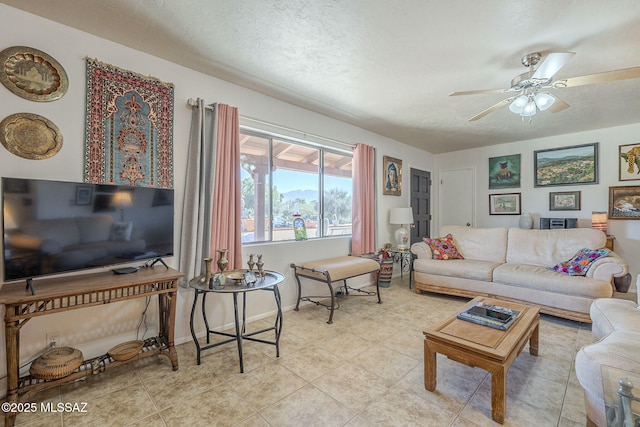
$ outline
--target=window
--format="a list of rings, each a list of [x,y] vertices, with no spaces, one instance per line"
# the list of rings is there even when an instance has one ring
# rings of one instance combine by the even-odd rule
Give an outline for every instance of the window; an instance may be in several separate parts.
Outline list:
[[[299,216],[304,220],[308,239],[351,234],[352,172],[352,154],[314,145],[282,137],[241,129],[240,139],[242,195],[242,239],[243,243],[294,240],[293,220]]]

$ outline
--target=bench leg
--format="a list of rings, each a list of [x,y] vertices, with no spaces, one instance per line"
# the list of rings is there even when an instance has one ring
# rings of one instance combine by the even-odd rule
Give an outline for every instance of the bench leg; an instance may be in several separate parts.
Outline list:
[[[295,311],[299,311],[299,306],[301,299],[301,285],[300,280],[295,269],[295,267],[293,264],[291,265],[294,270],[294,276],[296,280],[297,284],[297,299],[296,304],[294,309]]]
[[[331,284],[330,278],[327,278],[327,284],[329,288],[331,298],[330,313],[329,318],[327,323],[332,325],[333,321],[333,317],[335,306],[335,296],[333,288]]]

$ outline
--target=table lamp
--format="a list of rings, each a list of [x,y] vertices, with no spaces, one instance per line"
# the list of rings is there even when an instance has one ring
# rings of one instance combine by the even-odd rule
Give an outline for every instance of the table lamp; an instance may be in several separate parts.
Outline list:
[[[120,209],[121,214],[120,219],[121,223],[124,219],[124,209],[133,205],[132,196],[131,192],[127,191],[117,191],[114,195],[112,200],[111,205]]]
[[[397,250],[409,250],[409,232],[405,226],[405,225],[409,225],[414,223],[412,207],[407,208],[392,208],[390,212],[390,224],[399,225],[401,226],[395,231],[395,237],[397,244]]]
[[[592,228],[597,229],[603,231],[606,235],[607,231],[607,212],[599,212],[593,211],[592,214]]]

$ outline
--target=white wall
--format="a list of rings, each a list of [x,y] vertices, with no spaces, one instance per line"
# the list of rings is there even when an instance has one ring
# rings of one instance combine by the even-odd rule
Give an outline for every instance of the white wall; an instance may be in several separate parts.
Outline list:
[[[0,4],[0,50],[10,46],[25,45],[44,51],[55,58],[65,69],[69,78],[69,90],[61,100],[45,103],[32,102],[12,94],[4,86],[0,86],[0,120],[14,113],[27,112],[41,115],[56,123],[64,138],[62,150],[52,158],[38,161],[22,159],[0,147],[0,172],[1,176],[79,181],[83,180],[83,151],[85,108],[85,58],[89,57],[139,74],[153,76],[175,85],[174,139],[174,164],[176,212],[176,243],[181,225],[180,208],[184,195],[186,153],[191,111],[186,104],[189,98],[202,98],[207,102],[218,102],[237,106],[241,115],[349,143],[365,143],[376,147],[378,165],[381,169],[383,154],[403,159],[406,172],[411,167],[433,171],[433,158],[431,154],[364,130],[294,106],[255,92],[53,22]],[[113,345],[135,337],[135,330],[144,307],[142,301],[129,301],[106,306],[84,309],[33,319],[21,329],[21,361],[27,360],[44,347],[46,332],[56,330],[60,345],[72,345],[81,349],[86,358],[101,354]],[[348,237],[327,240],[255,245],[244,249],[244,254],[263,253],[266,268],[286,273],[286,280],[280,287],[284,308],[291,308],[295,303],[295,286],[289,267],[290,263],[349,253],[350,244]],[[381,195],[381,186],[378,182],[378,243],[391,241],[393,229],[387,224],[389,208],[409,205],[408,190],[401,197]],[[189,317],[193,296],[191,290],[179,289],[176,318],[176,343],[190,341]],[[212,327],[232,324],[232,302],[230,297],[216,296],[207,300],[212,312],[209,321]],[[248,317],[259,317],[275,311],[275,307],[270,293],[257,293],[248,298]],[[155,329],[156,310],[153,304],[147,321],[152,333]],[[177,256],[166,260],[171,267],[177,267]],[[0,375],[6,371],[5,361],[0,359]],[[0,354],[4,354],[4,338],[0,344]],[[199,321],[197,331],[204,330]],[[5,386],[0,384],[0,396]]]
[[[591,227],[591,211],[608,211],[609,186],[640,185],[640,181],[619,181],[619,145],[637,144],[640,131],[640,124],[630,125],[551,137],[437,155],[436,162],[439,170],[457,169],[463,167],[471,167],[476,169],[476,218],[475,223],[477,227],[518,227],[519,216],[489,215],[488,194],[521,192],[522,213],[531,213],[534,217],[534,225],[539,228],[539,217],[578,217],[578,227]],[[539,188],[534,187],[534,166],[533,153],[537,150],[585,144],[599,142],[599,183],[592,185],[577,185]],[[635,278],[640,271],[640,220],[610,220],[608,222],[608,233],[615,236],[615,251],[629,263],[631,273]],[[521,154],[521,188],[515,189],[488,190],[488,158],[513,154]],[[549,211],[549,193],[559,191],[581,191],[581,211]],[[544,126],[544,118],[542,114],[535,117],[534,122],[526,126]],[[437,218],[432,231],[437,235],[440,225],[446,225],[446,219]],[[434,195],[439,192],[434,187]]]

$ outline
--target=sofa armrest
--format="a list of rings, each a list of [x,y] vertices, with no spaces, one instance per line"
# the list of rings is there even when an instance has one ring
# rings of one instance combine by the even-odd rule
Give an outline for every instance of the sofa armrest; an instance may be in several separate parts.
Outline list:
[[[27,250],[36,251],[49,255],[53,255],[59,253],[62,249],[60,243],[51,239],[43,239],[26,234],[18,233],[11,236],[9,243],[12,248]]]
[[[424,242],[415,242],[411,247],[411,249],[412,253],[416,255],[418,259],[432,259],[433,255],[431,250],[429,246]]]
[[[598,280],[611,281],[613,277],[622,277],[628,273],[628,264],[619,256],[616,253],[612,252],[607,256],[596,260],[587,272],[586,276]]]

